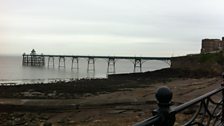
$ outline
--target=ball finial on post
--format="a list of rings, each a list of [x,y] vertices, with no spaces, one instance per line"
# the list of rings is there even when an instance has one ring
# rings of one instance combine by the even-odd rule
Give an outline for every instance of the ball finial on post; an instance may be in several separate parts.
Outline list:
[[[164,87],[159,88],[157,91],[155,95],[158,102],[159,107],[160,106],[165,106],[163,107],[167,106],[167,107],[171,105],[171,102],[173,94],[171,90],[170,89],[170,88],[164,86]]]

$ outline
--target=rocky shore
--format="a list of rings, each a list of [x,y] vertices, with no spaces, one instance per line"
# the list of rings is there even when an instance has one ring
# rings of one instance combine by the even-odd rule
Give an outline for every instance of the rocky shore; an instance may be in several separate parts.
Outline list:
[[[222,80],[219,76],[209,73],[201,71],[187,71],[176,69],[164,69],[159,71],[132,74],[114,75],[109,76],[108,79],[95,79],[89,80],[85,79],[68,82],[62,82],[46,84],[21,85],[7,86],[0,86],[0,113],[1,121],[0,125],[5,126],[12,125],[25,126],[23,125],[32,126],[41,126],[45,125],[64,126],[82,126],[86,125],[91,126],[122,126],[131,125],[148,117],[151,115],[151,111],[156,108],[156,102],[154,96],[156,89],[161,86],[165,85],[171,88],[174,93],[173,101],[177,104],[180,104],[199,96],[220,86]],[[178,120],[184,120],[182,118]]]

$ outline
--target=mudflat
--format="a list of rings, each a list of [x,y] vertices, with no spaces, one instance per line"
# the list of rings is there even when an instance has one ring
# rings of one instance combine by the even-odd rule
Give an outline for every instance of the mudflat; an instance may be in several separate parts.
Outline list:
[[[132,125],[151,116],[151,111],[157,108],[155,96],[154,95],[157,89],[162,86],[168,86],[173,92],[173,102],[178,105],[211,91],[221,86],[222,80],[220,77],[205,77],[189,78],[190,77],[182,78],[170,78],[160,81],[149,82],[153,78],[129,79],[125,80],[124,78],[120,80],[109,79],[97,80],[88,80],[88,84],[93,84],[89,88],[82,92],[68,92],[68,93],[57,90],[38,90],[40,85],[26,87],[27,86],[11,87],[1,87],[0,111],[1,109],[0,116],[1,120],[0,125],[4,126],[13,125],[43,126],[41,125],[66,126],[125,126]],[[95,86],[99,86],[99,83],[105,84],[111,84],[111,90],[109,90],[105,87],[100,87],[103,89],[92,89],[97,91],[87,92]],[[185,114],[177,117],[177,125],[181,125],[184,120]],[[8,97],[4,93],[3,88],[6,91],[13,90]],[[45,86],[50,88],[49,84],[45,84]],[[81,87],[79,86],[73,87],[74,88]],[[13,89],[11,88],[17,88],[18,90]],[[86,88],[89,86],[83,86]]]

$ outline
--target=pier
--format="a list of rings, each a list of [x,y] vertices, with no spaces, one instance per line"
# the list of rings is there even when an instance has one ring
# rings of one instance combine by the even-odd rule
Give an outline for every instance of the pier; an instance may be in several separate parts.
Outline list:
[[[121,60],[130,60],[133,64],[133,72],[142,72],[142,67],[144,62],[151,60],[156,60],[163,61],[168,64],[171,65],[171,57],[143,57],[119,56],[96,56],[76,55],[52,55],[40,54],[36,54],[35,50],[33,49],[30,54],[23,53],[23,59],[22,64],[25,66],[39,66],[37,67],[45,66],[45,60],[47,60],[47,66],[50,67],[55,67],[55,60],[58,60],[58,68],[64,68],[66,67],[66,63],[65,63],[67,59],[70,59],[71,65],[71,69],[74,69],[78,70],[79,68],[79,59],[82,58],[87,59],[87,72],[95,72],[95,60],[98,59],[105,59],[107,62],[107,73],[110,74],[115,74],[116,72],[116,61]]]

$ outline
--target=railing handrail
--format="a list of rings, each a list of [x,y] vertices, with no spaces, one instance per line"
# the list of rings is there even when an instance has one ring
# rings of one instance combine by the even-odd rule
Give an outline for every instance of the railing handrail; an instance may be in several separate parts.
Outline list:
[[[213,95],[222,91],[223,89],[224,91],[224,87],[220,87],[217,89],[215,89],[205,94],[194,99],[180,105],[171,110],[171,112],[176,113],[180,112],[189,107],[196,104],[205,99]]]
[[[146,119],[141,122],[135,124],[134,126],[142,126],[151,125],[159,121],[160,120],[160,116],[158,115],[156,115],[151,117],[147,119]]]

